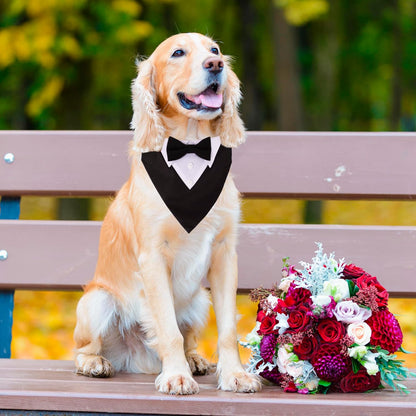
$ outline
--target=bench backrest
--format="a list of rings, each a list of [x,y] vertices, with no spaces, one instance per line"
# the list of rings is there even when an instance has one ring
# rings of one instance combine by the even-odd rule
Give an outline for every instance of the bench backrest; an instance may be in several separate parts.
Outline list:
[[[356,199],[412,200],[416,198],[416,133],[357,133],[249,132],[247,142],[233,153],[232,171],[238,187],[245,197],[287,198],[296,199]],[[92,196],[113,195],[129,175],[128,146],[132,133],[127,131],[1,131],[0,136],[0,193],[3,197],[1,217],[14,218],[7,208],[19,203],[14,197],[26,195]],[[289,255],[294,265],[301,259],[310,259],[314,250],[316,241],[321,241],[326,251],[333,251],[362,266],[378,277],[394,296],[416,296],[416,227],[312,225],[244,224],[241,228],[239,249],[240,273],[239,289],[246,290],[262,284],[267,287],[278,279],[282,258]],[[96,260],[100,222],[35,221],[3,220],[0,224],[0,253],[7,253],[7,258],[0,262],[0,288],[7,290],[20,289],[78,289],[92,277]]]

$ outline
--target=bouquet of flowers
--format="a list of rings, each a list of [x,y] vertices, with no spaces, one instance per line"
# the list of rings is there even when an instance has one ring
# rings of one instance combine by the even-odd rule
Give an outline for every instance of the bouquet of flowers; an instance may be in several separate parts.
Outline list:
[[[393,354],[401,348],[403,335],[398,321],[388,308],[388,293],[376,278],[353,264],[345,264],[343,260],[336,261],[332,252],[329,256],[323,252],[322,244],[317,243],[318,248],[311,264],[300,262],[303,269],[298,271],[284,259],[281,283],[269,290],[262,288],[255,289],[250,295],[252,300],[258,302],[256,325],[243,344],[252,350],[249,370],[282,387],[286,392],[311,393],[335,391],[342,392],[364,392],[382,387],[381,380],[396,390],[407,392],[406,388],[401,382],[410,374],[401,361]]]

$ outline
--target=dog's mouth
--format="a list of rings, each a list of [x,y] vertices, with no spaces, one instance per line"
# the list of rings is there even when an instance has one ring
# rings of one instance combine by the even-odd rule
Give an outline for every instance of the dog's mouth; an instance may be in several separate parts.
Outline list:
[[[199,94],[195,95],[190,95],[180,92],[177,95],[180,103],[184,108],[188,110],[207,111],[216,111],[222,107],[223,101],[223,96],[222,92],[218,92],[219,88],[219,83],[212,83],[211,85]]]

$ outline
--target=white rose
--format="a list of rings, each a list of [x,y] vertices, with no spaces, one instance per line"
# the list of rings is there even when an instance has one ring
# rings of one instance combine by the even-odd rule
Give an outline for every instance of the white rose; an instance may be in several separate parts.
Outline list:
[[[293,279],[294,278],[288,277],[284,278],[282,278],[280,283],[279,285],[279,289],[283,291],[285,293],[287,293],[291,283],[292,283]]]
[[[348,326],[347,331],[348,335],[351,336],[358,345],[365,345],[369,343],[370,341],[372,332],[370,326],[364,322],[354,322]]]
[[[291,359],[294,354],[286,349],[285,345],[280,345],[278,349],[277,359],[276,362],[278,366],[278,369],[280,373],[284,374],[288,373],[287,368],[290,364],[292,362]]]
[[[331,297],[326,295],[318,295],[316,296],[311,296],[312,301],[315,306],[326,306],[330,304],[331,302]]]
[[[349,287],[347,281],[343,279],[335,279],[324,282],[323,289],[323,294],[334,297],[335,302],[339,302],[349,297],[350,296]]]

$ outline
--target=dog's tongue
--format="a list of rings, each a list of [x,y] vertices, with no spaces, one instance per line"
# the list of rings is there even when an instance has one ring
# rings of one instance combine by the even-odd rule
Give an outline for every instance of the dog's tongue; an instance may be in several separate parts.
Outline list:
[[[201,95],[190,96],[186,96],[186,98],[192,101],[197,105],[201,104],[206,107],[211,108],[220,108],[223,102],[223,97],[222,93],[218,94],[217,94],[211,89],[207,89],[207,90],[200,94]]]
[[[206,107],[213,108],[217,108],[221,107],[223,101],[223,97],[222,94],[223,93],[217,94],[213,91],[210,89],[199,95],[199,99],[200,99],[202,104]]]

